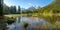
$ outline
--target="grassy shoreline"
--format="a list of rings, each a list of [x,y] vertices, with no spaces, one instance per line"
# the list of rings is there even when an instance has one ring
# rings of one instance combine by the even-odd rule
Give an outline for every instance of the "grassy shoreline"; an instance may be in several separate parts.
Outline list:
[[[35,16],[39,17],[40,16],[44,16],[45,17],[50,16],[50,17],[54,15],[56,16],[60,16],[60,14],[42,14],[34,13],[36,14],[32,14],[31,16]],[[28,14],[11,14],[7,15],[3,15],[7,17],[12,17],[23,16],[28,16]]]

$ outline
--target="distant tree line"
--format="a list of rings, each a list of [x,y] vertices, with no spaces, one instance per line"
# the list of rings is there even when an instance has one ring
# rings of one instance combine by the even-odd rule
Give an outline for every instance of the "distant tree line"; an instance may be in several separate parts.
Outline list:
[[[3,13],[6,14],[20,14],[21,12],[20,6],[18,6],[18,10],[16,6],[12,6],[8,7],[7,5],[3,4]]]
[[[3,4],[3,13],[6,14],[22,14],[20,13],[25,14],[27,14],[38,13],[38,9],[32,10],[26,9],[21,11],[21,9],[19,5],[18,8],[15,6],[10,6],[10,7],[5,4]]]
[[[33,11],[29,10],[24,10],[23,9],[22,14],[27,14],[31,13],[32,15]]]

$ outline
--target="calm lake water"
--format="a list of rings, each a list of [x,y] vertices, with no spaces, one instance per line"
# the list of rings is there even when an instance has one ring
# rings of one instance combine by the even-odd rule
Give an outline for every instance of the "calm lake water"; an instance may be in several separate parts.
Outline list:
[[[8,25],[7,23],[7,26],[8,30],[25,30],[23,26],[23,22],[26,21],[28,22],[28,25],[27,30],[40,30],[40,29],[42,25],[44,26],[42,28],[46,27],[44,28],[46,28],[48,27],[43,25],[46,25],[48,22],[47,23],[44,19],[36,17],[27,17],[19,16],[21,17],[17,17],[15,18],[16,22],[13,22],[15,23]]]

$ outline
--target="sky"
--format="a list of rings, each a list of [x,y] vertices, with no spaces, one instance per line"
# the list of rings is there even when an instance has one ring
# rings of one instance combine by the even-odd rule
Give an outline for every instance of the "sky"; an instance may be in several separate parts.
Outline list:
[[[26,8],[26,9],[31,6],[38,6],[42,7],[46,6],[52,2],[54,0],[4,0],[4,3],[8,6],[20,6],[22,8]]]

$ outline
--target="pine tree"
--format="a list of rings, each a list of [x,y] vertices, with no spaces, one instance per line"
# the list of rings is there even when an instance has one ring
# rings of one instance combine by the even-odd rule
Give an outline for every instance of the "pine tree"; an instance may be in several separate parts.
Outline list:
[[[20,6],[18,6],[18,12],[20,15],[21,11]]]

